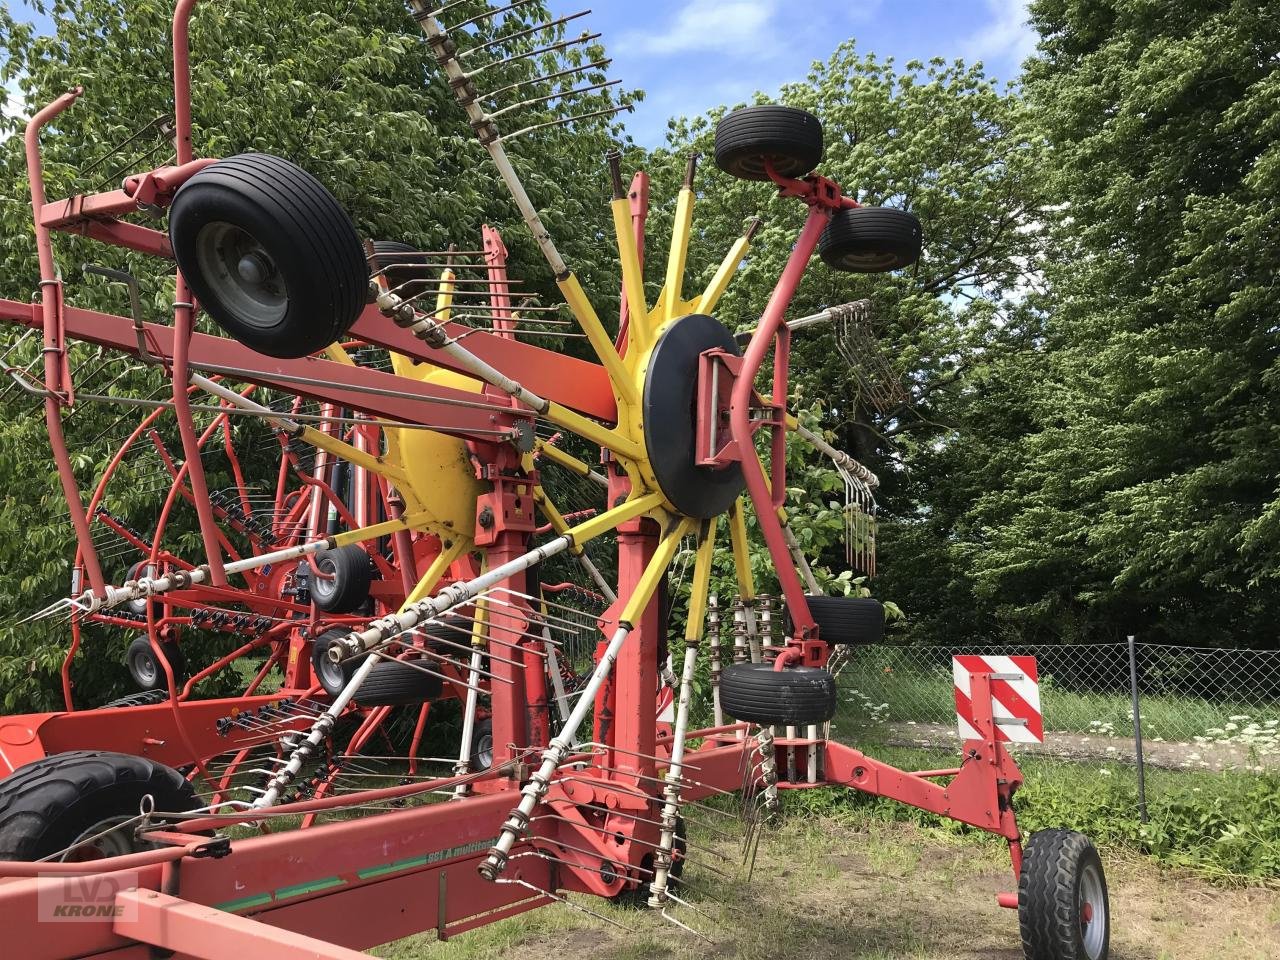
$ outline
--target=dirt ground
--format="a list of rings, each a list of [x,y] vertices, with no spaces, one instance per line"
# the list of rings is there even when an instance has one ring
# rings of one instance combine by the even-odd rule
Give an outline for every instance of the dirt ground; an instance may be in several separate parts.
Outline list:
[[[478,930],[440,945],[430,935],[407,939],[378,951],[383,957],[548,960],[589,957],[595,960],[718,958],[729,960],[798,957],[820,960],[1021,960],[1016,913],[996,906],[996,893],[1012,886],[1007,859],[999,847],[899,824],[875,822],[846,826],[825,822],[788,824],[762,838],[752,882],[746,886],[717,878],[691,860],[690,881],[699,892],[690,898],[698,909],[682,908],[677,917],[712,940],[711,944],[647,911],[629,911],[585,899],[577,902],[600,912],[610,923],[566,906],[553,906]],[[1280,957],[1280,890],[1263,887],[1220,887],[1138,857],[1104,852],[1114,918],[1111,955],[1114,960],[1270,960]]]

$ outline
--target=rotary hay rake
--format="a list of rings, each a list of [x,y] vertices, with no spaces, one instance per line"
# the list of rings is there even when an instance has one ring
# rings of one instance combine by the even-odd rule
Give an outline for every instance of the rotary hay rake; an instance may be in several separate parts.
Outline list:
[[[883,610],[874,600],[824,597],[786,517],[785,444],[798,436],[834,462],[850,497],[851,561],[871,572],[874,475],[800,424],[786,409],[792,331],[860,323],[866,303],[787,321],[789,303],[815,249],[835,269],[872,272],[903,268],[920,255],[920,224],[901,210],[862,207],[816,169],[823,151],[820,122],[795,108],[762,105],[732,112],[717,127],[715,163],[732,176],[771,184],[809,212],[757,327],[735,338],[713,314],[756,234],[750,224],[700,293],[684,295],[697,166],[691,157],[677,203],[662,288],[651,303],[642,277],[648,178],[625,184],[617,153],[607,157],[624,309],[611,336],[541,221],[505,151],[529,131],[622,110],[578,99],[613,82],[575,84],[602,60],[537,77],[529,59],[594,40],[564,32],[581,15],[524,22],[525,0],[465,17],[476,5],[411,3],[412,14],[552,271],[564,308],[518,293],[498,231],[484,226],[477,250],[424,251],[362,240],[332,195],[294,163],[263,154],[194,158],[187,25],[195,0],[180,0],[173,20],[176,151],[171,163],[127,175],[120,190],[46,201],[39,133],[82,94],[72,90],[33,116],[25,136],[42,279],[35,304],[0,301],[0,317],[24,329],[4,361],[18,388],[40,399],[78,547],[71,594],[32,616],[66,621],[71,640],[63,668],[64,712],[0,718],[0,919],[20,957],[261,956],[334,957],[433,927],[443,938],[552,902],[590,911],[573,893],[643,903],[700,937],[691,864],[734,877],[725,818],[745,820],[744,862],[785,790],[837,785],[894,798],[1006,838],[1018,889],[998,901],[1017,910],[1029,958],[1106,957],[1109,929],[1105,882],[1095,849],[1082,835],[1050,830],[1022,842],[1011,801],[1022,780],[991,704],[998,673],[972,677],[978,732],[955,769],[903,772],[824,736],[837,698],[831,663],[883,630]],[[50,239],[56,229],[178,261],[172,326],[146,321],[131,276],[90,267],[130,290],[129,318],[69,305]],[[63,417],[87,401],[151,406],[85,498],[71,466]],[[75,709],[70,672],[87,626],[130,634],[129,669],[144,692],[103,709]],[[748,557],[746,511],[753,511],[782,588],[781,606],[756,593]],[[434,703],[458,701],[462,726],[450,757],[421,757]],[[690,585],[679,670],[666,665],[671,570]],[[716,543],[729,541],[740,595],[724,608],[709,591]],[[572,114],[502,134],[497,120],[553,99]],[[705,658],[712,674],[712,725],[695,730],[694,673]],[[596,358],[584,361],[528,341],[574,332]],[[200,683],[249,662],[231,696],[199,697]],[[107,907],[58,924],[89,886]],[[485,93],[477,86],[512,66],[533,71]],[[473,31],[499,19],[512,54]],[[168,211],[167,232],[125,218]],[[238,645],[209,660],[212,633]],[[198,310],[229,337],[196,331]]]

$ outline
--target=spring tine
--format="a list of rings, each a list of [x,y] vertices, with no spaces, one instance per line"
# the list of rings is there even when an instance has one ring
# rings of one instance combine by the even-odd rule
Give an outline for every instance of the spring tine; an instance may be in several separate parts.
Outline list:
[[[461,59],[502,44],[507,43],[560,26],[588,15],[591,11],[585,10],[529,27],[515,33],[493,39],[482,44],[457,53],[456,56]]]
[[[527,99],[510,105],[498,110],[490,112],[490,118],[494,119],[522,108],[549,101],[616,86],[622,82],[619,78],[599,83],[557,92],[534,98]]]
[[[497,877],[493,882],[500,884],[510,884],[519,885],[527,889],[569,906],[605,923],[623,930],[628,930],[625,926],[607,917],[573,901],[518,878]],[[510,859],[515,859],[522,856],[537,855],[549,860],[554,859],[541,854],[536,854],[529,852],[513,855]]]
[[[501,14],[535,2],[535,0],[515,0],[513,2],[501,7],[489,9],[485,12],[447,27],[445,32],[451,32],[497,16]]]
[[[530,79],[518,81],[495,89],[484,95],[482,99],[494,101],[503,94],[526,86],[580,73],[593,69],[602,69],[613,63],[612,58],[604,58],[593,62],[538,76]]]
[[[483,72],[494,67],[507,64],[573,46],[588,43],[601,37],[601,33],[593,33],[585,32],[577,37],[564,40],[525,52],[512,55],[503,59],[492,61],[481,66],[465,72],[467,78],[472,79]]]
[[[623,111],[633,112],[634,108],[630,103],[619,106],[600,110],[541,123],[526,127],[509,134],[503,134],[500,138],[504,142],[543,128],[565,125],[581,120],[604,116],[613,115]]]

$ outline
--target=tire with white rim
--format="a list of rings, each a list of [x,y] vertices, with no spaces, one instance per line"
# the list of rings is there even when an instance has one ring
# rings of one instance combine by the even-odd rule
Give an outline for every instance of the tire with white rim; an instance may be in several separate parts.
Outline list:
[[[1024,847],[1018,894],[1020,931],[1026,960],[1106,960],[1109,951],[1110,915],[1107,887],[1102,862],[1092,842],[1084,834],[1064,829],[1051,829],[1034,832]]]

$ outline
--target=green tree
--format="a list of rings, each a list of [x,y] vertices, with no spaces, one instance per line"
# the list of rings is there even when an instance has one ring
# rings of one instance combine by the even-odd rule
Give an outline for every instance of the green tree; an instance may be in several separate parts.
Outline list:
[[[1031,9],[1042,42],[1024,77],[1029,106],[1052,147],[1045,180],[1051,243],[1043,268],[1048,287],[1037,359],[1018,358],[1005,372],[1032,371],[1022,432],[999,447],[1000,472],[952,530],[955,550],[972,568],[980,601],[1019,635],[1106,640],[1130,632],[1184,642],[1274,644],[1280,516],[1276,354],[1280,309],[1274,253],[1280,168],[1280,19],[1267,6],[1247,2],[1155,4],[1141,0],[1039,0]]]

